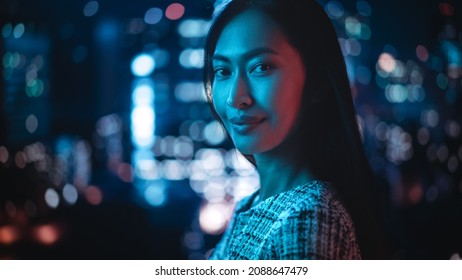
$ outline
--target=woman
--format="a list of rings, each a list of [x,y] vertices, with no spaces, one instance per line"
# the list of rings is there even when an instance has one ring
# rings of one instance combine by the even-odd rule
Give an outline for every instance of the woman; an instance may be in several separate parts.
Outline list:
[[[211,255],[211,259],[336,259],[385,258],[384,242],[377,217],[376,203],[370,170],[363,151],[344,62],[333,26],[321,7],[312,0],[235,0],[226,5],[213,21],[206,42],[204,76],[207,97],[213,112],[223,125],[237,149],[255,165],[260,175],[260,190],[237,204],[233,217],[221,241]]]

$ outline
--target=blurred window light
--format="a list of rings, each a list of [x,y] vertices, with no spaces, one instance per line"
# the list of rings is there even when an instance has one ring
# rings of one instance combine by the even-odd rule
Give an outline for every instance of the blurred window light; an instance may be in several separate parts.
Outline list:
[[[158,161],[152,159],[153,155],[151,153],[150,158],[138,158],[138,156],[134,156],[133,160],[134,164],[134,168],[135,176],[140,179],[145,180],[152,180],[159,179],[161,174],[160,175],[160,170]],[[141,151],[136,151],[135,154],[139,153]]]
[[[372,33],[370,28],[368,24],[364,23],[362,23],[361,26],[361,31],[360,38],[364,40],[369,40],[371,37],[371,33]]]
[[[425,98],[425,89],[420,85],[410,85],[407,87],[408,95],[408,100],[412,102],[422,102]]]
[[[396,62],[395,67],[391,73],[392,77],[399,78],[403,78],[405,77],[407,72],[407,68],[405,64],[399,60],[397,60],[396,59],[395,64]]]
[[[47,205],[51,208],[57,208],[59,204],[60,201],[58,193],[53,189],[52,188],[48,188],[45,193],[45,201]]]
[[[403,131],[401,127],[397,126],[393,126],[391,129],[388,140],[387,147],[386,156],[388,160],[397,165],[401,164],[403,161],[407,161],[413,156],[412,139],[411,135],[408,133]]]
[[[416,69],[414,71],[413,69],[410,75],[410,80],[413,85],[415,85],[419,86],[423,84],[423,76],[421,71]]]
[[[132,72],[135,76],[144,77],[149,75],[154,71],[155,67],[155,63],[154,59],[151,55],[144,53],[142,53],[138,55],[132,60],[131,67]]]
[[[199,160],[192,160],[187,163],[189,164],[188,165],[186,171],[187,172],[187,176],[190,180],[190,184],[192,189],[196,192],[202,193],[203,189],[203,183],[209,176],[209,175],[204,168],[201,161]]]
[[[444,145],[437,150],[437,157],[440,162],[443,163],[448,159],[449,153],[448,148]]]
[[[10,36],[13,30],[13,27],[11,23],[8,23],[4,25],[2,29],[2,34],[3,38],[6,38]]]
[[[149,106],[135,106],[131,114],[132,139],[132,143],[138,148],[151,148],[154,142],[155,122],[155,116],[153,108]]]
[[[453,120],[448,120],[446,123],[445,128],[447,135],[454,138],[458,138],[460,134],[460,126],[458,122]]]
[[[166,202],[167,199],[166,192],[164,185],[161,183],[154,183],[156,184],[152,184],[145,189],[144,193],[144,197],[148,204],[152,206],[158,207],[163,206]]]
[[[193,157],[194,151],[194,146],[192,141],[191,138],[185,136],[181,136],[176,139],[175,140],[173,144],[174,154],[175,157],[183,160],[190,159]]]
[[[203,195],[205,199],[209,202],[216,203],[220,202],[225,201],[226,192],[227,186],[227,181],[228,183],[227,177],[221,176],[212,176],[206,180],[204,185],[203,188]]]
[[[199,250],[203,248],[204,242],[203,234],[202,234],[198,232],[189,232],[185,233],[183,238],[183,242],[186,247],[191,250]]]
[[[443,71],[444,65],[443,66],[443,61],[440,57],[436,56],[432,56],[431,60],[431,64],[432,68],[438,72],[439,72]]]
[[[407,88],[400,84],[389,84],[385,89],[385,95],[388,101],[392,103],[402,103],[407,100],[408,96]]]
[[[166,17],[171,20],[177,20],[181,18],[184,14],[185,12],[185,8],[182,4],[178,3],[171,3],[167,8],[165,12]]]
[[[160,8],[154,7],[147,10],[144,17],[144,21],[148,24],[152,24],[150,25],[156,24],[161,21],[161,20],[163,16],[163,12]]]
[[[195,68],[199,69],[203,68],[204,50],[202,49],[191,49],[189,48],[182,51],[179,57],[179,61],[181,65],[185,68]]]
[[[63,191],[63,197],[66,202],[72,205],[75,204],[78,198],[78,193],[76,188],[71,184],[67,183],[64,187],[62,193]]]
[[[0,162],[4,164],[8,161],[9,157],[9,153],[6,147],[2,146],[0,146]]]
[[[161,154],[162,154],[168,157],[173,157],[174,155],[174,143],[176,139],[174,136],[166,136],[160,140],[160,146]]]
[[[29,97],[37,97],[41,96],[44,91],[44,84],[42,80],[40,79],[32,79],[26,82],[26,95]]]
[[[439,121],[439,115],[437,111],[432,109],[422,112],[421,117],[421,123],[426,126],[431,127],[435,127],[438,125]]]
[[[185,169],[182,163],[178,160],[165,160],[161,162],[161,167],[163,172],[164,178],[170,180],[175,181],[180,180],[184,180],[186,176],[185,175]]]
[[[33,133],[37,130],[38,126],[38,121],[37,117],[33,114],[32,114],[28,116],[25,123],[27,131],[32,134]]]
[[[17,24],[14,28],[13,33],[13,37],[17,39],[21,37],[24,33],[25,29],[25,27],[23,23],[21,23]]]
[[[448,86],[448,79],[443,73],[439,73],[436,78],[436,80],[437,84],[440,89],[445,90]]]
[[[356,7],[359,13],[364,16],[370,16],[372,13],[372,9],[370,5],[367,1],[359,1],[356,3]]]
[[[383,52],[379,57],[378,61],[378,65],[380,68],[382,70],[388,73],[390,73],[395,69],[396,65],[396,61],[394,57],[389,53]]]
[[[98,205],[102,202],[103,196],[103,195],[100,189],[95,186],[89,186],[89,187],[85,189],[85,196],[88,202],[93,205]]]
[[[345,29],[349,35],[355,38],[359,38],[361,35],[361,24],[357,18],[353,17],[350,16],[345,19]]]
[[[447,16],[452,16],[454,14],[454,10],[453,6],[449,3],[440,3],[439,5],[439,9],[442,15]]]
[[[128,163],[119,163],[117,167],[117,174],[122,181],[126,183],[131,183],[133,180],[133,173],[132,166]]]
[[[423,61],[421,62],[426,62],[429,56],[427,49],[423,46],[422,45],[418,45],[416,49],[416,54],[419,60]]]
[[[340,2],[336,1],[330,1],[326,4],[325,9],[329,17],[333,19],[338,19],[344,15],[344,8],[342,4]]]
[[[49,225],[45,225],[37,226],[34,231],[34,235],[37,240],[42,243],[46,245],[51,245],[58,241],[60,237],[60,233],[58,229],[55,225],[47,224]]]
[[[225,230],[226,226],[231,214],[227,205],[223,203],[206,203],[200,210],[199,217],[199,221],[201,229],[206,233],[216,235],[221,234]]]
[[[199,142],[204,141],[204,135],[203,130],[206,124],[205,123],[205,122],[201,120],[196,120],[198,121],[194,121],[189,127],[189,135],[194,141],[198,141]]]
[[[362,50],[361,45],[357,40],[351,38],[346,40],[345,45],[346,48],[348,53],[349,54],[353,56],[358,56],[360,55]]]
[[[213,120],[205,126],[204,131],[204,137],[206,142],[211,145],[214,146],[221,144],[226,138],[226,132],[225,132],[223,127],[222,126],[218,121],[214,120]]]
[[[120,31],[118,30],[120,29],[119,24],[116,20],[109,20],[105,19],[107,20],[99,21],[97,24],[95,33],[96,35],[96,39],[98,42],[98,44],[115,44],[118,37]]]
[[[195,157],[196,159],[200,159],[202,162],[204,169],[210,171],[218,170],[221,171],[223,170],[225,166],[224,157],[221,150],[217,149],[204,148],[197,151]],[[216,176],[217,175],[219,175],[223,172],[217,172]]]
[[[152,105],[154,102],[154,90],[151,84],[149,83],[139,83],[135,88],[133,91],[132,96],[132,101],[134,106]]]
[[[99,3],[96,1],[90,1],[86,3],[83,9],[83,13],[85,17],[90,17],[95,15],[98,11],[99,7]]]
[[[27,158],[25,153],[21,151],[20,151],[16,153],[15,158],[15,163],[17,167],[21,169],[25,167],[27,163]]]
[[[17,240],[19,239],[20,235],[19,231],[16,226],[6,225],[0,227],[0,244],[4,244],[8,245],[13,243]]]
[[[203,85],[201,82],[181,82],[175,87],[175,91],[174,91],[176,99],[179,101],[187,103],[192,102],[200,101],[201,102],[206,102],[206,97]]]
[[[181,22],[178,27],[178,31],[181,36],[185,38],[200,38],[206,36],[210,22],[205,20],[195,19],[188,19]]]
[[[428,144],[428,143],[430,139],[430,134],[429,130],[425,127],[421,127],[418,131],[417,135],[417,139],[419,143],[419,144],[424,145]]]
[[[442,46],[443,50],[447,58],[449,66],[453,66],[458,67],[462,66],[462,53],[458,44],[448,41],[443,41]]]
[[[121,130],[122,122],[119,116],[115,114],[109,114],[111,115],[104,116],[99,119],[96,124],[96,131],[99,135],[103,137],[107,137],[111,135],[118,134]]]

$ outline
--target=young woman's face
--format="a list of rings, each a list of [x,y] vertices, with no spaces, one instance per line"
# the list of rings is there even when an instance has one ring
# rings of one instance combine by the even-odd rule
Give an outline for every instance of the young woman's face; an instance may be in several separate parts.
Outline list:
[[[226,25],[218,39],[213,57],[214,78],[212,88],[212,95],[214,107],[224,124],[237,149],[244,154],[258,154],[272,150],[283,142],[294,127],[300,107],[305,79],[305,69],[300,55],[296,49],[291,46],[280,28],[274,20],[267,15],[257,10],[247,10],[237,16]]]

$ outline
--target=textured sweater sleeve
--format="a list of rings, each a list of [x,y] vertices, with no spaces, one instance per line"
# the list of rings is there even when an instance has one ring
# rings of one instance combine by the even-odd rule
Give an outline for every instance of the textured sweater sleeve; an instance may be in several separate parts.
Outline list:
[[[321,205],[308,206],[291,213],[286,217],[282,215],[273,228],[270,240],[270,249],[266,258],[273,259],[354,259],[361,259],[352,221],[350,217],[341,204],[336,201],[331,201],[329,206],[325,207]]]

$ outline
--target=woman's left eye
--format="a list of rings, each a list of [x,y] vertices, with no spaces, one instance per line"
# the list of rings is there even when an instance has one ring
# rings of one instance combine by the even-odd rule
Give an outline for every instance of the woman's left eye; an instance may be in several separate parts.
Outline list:
[[[253,69],[252,67],[251,73],[264,73],[269,71],[273,69],[273,67],[269,64],[258,64],[260,65],[256,65]]]

